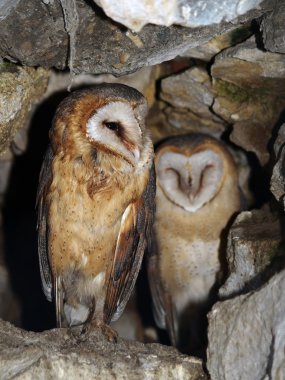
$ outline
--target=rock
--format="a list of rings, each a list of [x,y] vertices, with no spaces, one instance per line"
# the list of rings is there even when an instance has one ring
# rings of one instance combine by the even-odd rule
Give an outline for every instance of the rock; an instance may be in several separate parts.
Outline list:
[[[261,164],[264,165],[269,161],[269,153],[267,149],[267,145],[271,135],[273,127],[279,118],[285,104],[284,96],[285,92],[285,56],[259,50],[256,46],[254,36],[247,41],[225,50],[216,56],[215,61],[211,68],[211,72],[213,77],[213,87],[215,95],[215,100],[212,108],[215,113],[231,124],[233,124],[233,131],[230,137],[231,141],[248,151],[254,152],[257,156]]]
[[[49,71],[42,68],[35,69],[22,67],[9,63],[2,63],[0,66],[0,154],[4,154],[10,146],[20,128],[25,128],[28,124],[31,109],[34,104],[41,99],[46,89],[49,75]],[[20,151],[25,148],[26,140],[25,133],[24,131],[24,136],[17,136],[14,144]]]
[[[161,98],[169,103],[174,107],[179,107],[189,109],[203,117],[209,118],[213,116],[210,111],[209,108],[213,102],[213,95],[211,87],[210,77],[204,69],[197,67],[193,67],[181,74],[173,75],[162,80],[161,85]]]
[[[277,138],[274,145],[275,156],[277,157],[277,161],[273,169],[273,173],[272,173],[270,189],[277,201],[283,201],[283,207],[285,210],[285,196],[284,198],[285,192],[285,149],[284,145],[285,139],[285,123],[280,127]]]
[[[4,16],[0,20],[0,56],[13,61],[18,61],[25,65],[64,68],[69,67],[74,74],[87,73],[99,74],[106,73],[118,76],[128,74],[146,66],[151,66],[172,59],[192,47],[204,44],[215,36],[237,29],[246,22],[262,15],[270,8],[270,0],[263,1],[258,9],[252,10],[239,17],[232,22],[222,22],[218,24],[190,29],[185,27],[175,26],[167,27],[148,24],[138,33],[134,33],[109,19],[102,10],[90,1],[78,0],[69,1],[65,0],[19,0],[9,3],[5,0],[6,6]],[[248,4],[252,4],[260,0],[253,0]]]
[[[63,91],[67,91],[67,89],[73,90],[87,86],[104,82],[113,83],[122,83],[135,88],[141,92],[147,99],[149,107],[151,107],[155,100],[156,84],[156,78],[160,68],[157,66],[153,66],[149,67],[145,67],[131,74],[125,75],[120,77],[116,77],[110,74],[95,75],[89,74],[79,74],[73,77],[67,72],[52,71],[51,74],[47,90],[45,94],[45,99],[56,92]]]
[[[261,4],[262,0],[254,0],[246,1],[234,0],[236,1],[226,0],[222,2],[214,0],[205,0],[201,1],[191,0],[185,0],[178,2],[171,2],[156,0],[149,1],[149,0],[140,1],[126,0],[121,1],[119,7],[117,2],[113,0],[94,0],[97,4],[103,8],[105,13],[114,20],[137,32],[141,30],[143,26],[149,23],[159,25],[168,26],[175,24],[191,27],[195,27],[219,23],[223,20],[230,21],[251,9],[256,8]]]
[[[12,289],[10,277],[6,268],[2,261],[3,257],[2,258],[2,253],[0,250],[0,318],[11,321],[16,324],[20,324],[20,303]]]
[[[263,123],[250,120],[245,120],[234,123],[233,131],[230,136],[230,140],[235,144],[247,150],[247,151],[255,153],[259,160],[262,165],[264,165],[268,162],[270,155],[267,149],[268,143],[271,137],[271,129],[268,125],[264,125]]]
[[[160,97],[170,105],[165,111],[169,123],[176,129],[183,129],[187,131],[199,131],[203,132],[211,131],[217,135],[224,131],[225,123],[210,110],[214,100],[214,96],[210,79],[208,74],[205,69],[198,67],[193,67],[180,74],[170,76],[162,80]]]
[[[265,15],[261,23],[261,27],[264,46],[265,46],[266,50],[273,52],[285,53],[285,41],[284,37],[285,31],[285,26],[284,22],[285,18],[285,4],[283,0],[275,0],[273,11]]]
[[[25,65],[31,66],[54,67],[61,69],[65,67],[68,54],[68,35],[65,29],[62,8],[59,0],[54,0],[47,2],[35,0],[5,0],[1,2],[1,11],[2,9],[0,20],[0,56],[13,62],[18,61]]]
[[[256,292],[249,293],[226,301],[215,304],[209,316],[208,338],[209,342],[207,353],[207,367],[212,380],[237,380],[284,379],[285,373],[285,292],[285,269],[278,274],[274,275],[270,281]]]
[[[94,331],[85,341],[79,341],[72,333],[65,329],[57,329],[39,333],[27,332],[14,327],[7,322],[1,321],[0,326],[0,377],[4,379],[12,378],[31,379],[49,379],[61,378],[76,379],[80,378],[89,379],[133,379],[186,379],[197,380],[208,379],[203,370],[201,360],[180,354],[175,349],[157,344],[145,344],[121,340],[116,344],[106,341],[98,331]]]
[[[224,49],[237,44],[249,37],[252,33],[249,25],[244,25],[227,33],[217,36],[213,38],[206,43],[198,46],[194,48],[190,48],[183,53],[183,57],[189,57],[198,59],[206,61],[210,61],[214,56]]]
[[[227,257],[229,276],[224,284],[219,291],[219,297],[226,298],[259,287],[264,280],[263,276],[265,276],[264,272],[277,257],[283,253],[281,244],[282,240],[282,234],[279,220],[277,215],[273,215],[265,208],[260,210],[244,211],[238,215],[228,234]]]
[[[211,69],[211,72],[214,78],[221,79],[242,87],[251,87],[254,89],[262,90],[261,94],[268,95],[268,93],[272,92],[276,94],[285,93],[284,85],[285,81],[285,57],[282,55],[264,51],[257,47],[255,36],[253,36],[242,43],[227,49],[222,52],[216,57],[215,62]],[[237,61],[240,61],[241,66],[237,66]]]

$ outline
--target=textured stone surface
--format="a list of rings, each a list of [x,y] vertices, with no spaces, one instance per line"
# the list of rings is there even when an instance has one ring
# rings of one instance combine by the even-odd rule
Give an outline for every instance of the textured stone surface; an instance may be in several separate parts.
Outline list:
[[[198,46],[195,48],[191,48],[185,51],[183,54],[184,57],[190,57],[200,59],[205,61],[209,61],[217,54],[222,50],[229,47],[241,42],[250,36],[252,33],[249,25],[244,25],[228,33],[222,34],[224,35],[219,35],[213,38],[206,43]]]
[[[42,1],[34,0],[19,0],[9,1],[6,0],[0,4],[6,9],[1,13],[0,22],[0,56],[1,56],[13,61],[20,61],[23,65],[49,67],[53,66],[59,68],[65,67],[68,53],[68,36],[65,29],[62,9],[59,0],[54,0],[46,3]]]
[[[262,282],[262,276],[266,268],[271,264],[274,259],[283,253],[284,247],[281,246],[282,238],[282,234],[279,220],[277,215],[272,215],[267,208],[263,210],[246,211],[239,214],[231,228],[228,235],[227,255],[228,269],[230,274],[225,283],[219,290],[220,297],[230,297],[250,289],[256,289]]]
[[[230,21],[245,13],[249,10],[257,7],[261,4],[262,0],[226,0],[222,1],[212,0],[204,0],[200,1],[194,0],[170,1],[152,0],[124,0],[120,1],[120,7],[116,0],[94,0],[98,5],[102,6],[106,14],[114,20],[124,25],[133,30],[138,31],[145,25],[149,23],[160,25],[169,26],[173,24],[177,24],[190,27],[196,27],[204,25],[210,25],[215,23],[219,23],[223,20]]]
[[[264,286],[258,291],[237,297],[233,299],[215,304],[209,316],[209,325],[208,334],[209,344],[207,352],[207,367],[212,380],[257,380],[266,379],[283,380],[285,375],[285,320],[285,270],[277,274]]]
[[[285,196],[284,198],[285,192],[285,123],[280,128],[274,146],[275,155],[277,161],[273,169],[271,180],[271,185],[270,189],[273,194],[278,201],[282,201],[285,210]]]
[[[176,130],[192,132],[191,131],[209,132],[217,135],[224,131],[225,123],[211,111],[211,107],[214,101],[214,97],[210,77],[205,69],[198,67],[193,67],[180,74],[170,76],[162,80],[161,85],[161,92],[160,97],[171,106],[164,110],[168,121]]]
[[[57,378],[72,379],[98,379],[102,380],[117,379],[163,379],[182,379],[197,380],[208,379],[202,368],[202,362],[198,359],[179,354],[175,349],[157,344],[149,344],[145,345],[137,342],[130,342],[121,340],[116,344],[108,343],[99,332],[94,331],[86,341],[78,341],[71,333],[64,329],[53,330],[41,333],[26,332],[16,328],[3,320],[0,324],[0,378],[5,379],[11,378],[20,379],[53,379]]]
[[[80,74],[73,77],[67,72],[52,71],[45,97],[52,96],[56,92],[65,91],[69,88],[73,90],[87,86],[104,82],[111,83],[122,83],[135,88],[141,92],[147,99],[149,107],[151,107],[155,100],[156,84],[155,80],[159,71],[159,66],[153,66],[151,67],[145,67],[131,74],[125,75],[120,77],[116,77],[110,74],[95,75],[89,74]]]
[[[8,63],[2,63],[0,66],[0,154],[5,152],[10,146],[10,145],[20,128],[25,128],[28,122],[31,109],[34,104],[41,99],[46,89],[49,75],[49,71],[42,68],[35,69],[33,68],[27,68]],[[24,150],[25,138],[18,135],[15,142],[19,150]]]
[[[109,73],[117,75],[122,75],[133,72],[144,66],[148,66],[172,59],[186,50],[203,44],[218,34],[233,31],[245,22],[261,15],[271,8],[270,1],[262,2],[260,9],[250,11],[231,22],[223,22],[209,26],[190,28],[175,26],[167,27],[152,25],[147,25],[137,34],[127,30],[108,18],[100,8],[90,1],[78,0],[69,1],[65,0],[19,0],[10,4],[0,22],[0,55],[27,65],[62,68],[68,65],[74,73],[92,73],[96,74]]]
[[[285,53],[285,40],[284,36],[285,32],[285,4],[283,0],[275,0],[273,11],[267,14],[262,21],[261,26],[263,37],[263,42],[266,49],[273,52]]]
[[[216,96],[213,106],[213,111],[229,123],[233,125],[233,131],[230,137],[231,141],[248,151],[255,153],[262,165],[267,164],[269,157],[269,153],[267,149],[267,145],[271,135],[273,127],[279,118],[285,104],[284,96],[285,92],[285,55],[276,54],[263,51],[257,48],[254,36],[248,40],[231,48],[226,49],[216,56],[214,64],[211,68],[211,72],[214,79],[213,84],[214,91]]]

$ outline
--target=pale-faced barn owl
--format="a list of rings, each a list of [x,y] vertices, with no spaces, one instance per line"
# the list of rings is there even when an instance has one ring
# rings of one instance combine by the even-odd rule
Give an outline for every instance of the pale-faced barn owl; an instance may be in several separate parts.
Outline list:
[[[120,84],[102,84],[87,89],[76,91],[62,101],[56,112],[50,132],[50,144],[41,169],[37,200],[38,214],[38,244],[42,284],[46,297],[50,300],[55,299],[57,322],[58,326],[71,326],[84,324],[83,332],[87,332],[91,326],[100,327],[110,340],[116,340],[116,334],[109,326],[110,322],[116,320],[121,314],[133,289],[152,227],[154,209],[155,181],[153,165],[153,146],[145,125],[147,106],[145,99],[136,89]]]
[[[224,236],[229,222],[233,216],[240,208],[240,194],[237,171],[232,157],[224,144],[213,138],[202,134],[193,134],[171,138],[160,145],[156,151],[155,164],[157,177],[156,214],[154,228],[155,246],[148,260],[148,268],[150,285],[153,301],[155,318],[158,326],[168,330],[172,343],[187,352],[199,353],[202,334],[199,326],[202,319],[206,319],[206,313],[213,299],[212,294],[218,281],[224,247]]]

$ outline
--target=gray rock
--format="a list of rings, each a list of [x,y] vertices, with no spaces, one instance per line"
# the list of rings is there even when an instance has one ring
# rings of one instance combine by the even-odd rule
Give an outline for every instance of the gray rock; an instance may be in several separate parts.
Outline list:
[[[280,127],[277,138],[274,145],[274,149],[277,161],[273,169],[273,173],[272,173],[270,190],[278,201],[282,201],[285,210],[285,196],[284,198],[285,192],[285,145],[285,123]]]
[[[285,32],[285,4],[283,0],[276,0],[274,3],[274,7],[273,11],[267,14],[263,19],[261,25],[262,32],[264,45],[267,50],[274,52],[285,53],[285,40],[284,36]]]
[[[203,370],[201,360],[180,354],[175,349],[157,344],[145,344],[121,340],[116,344],[107,342],[98,331],[94,331],[85,341],[80,341],[66,329],[57,329],[39,333],[27,332],[14,327],[7,322],[0,321],[0,379],[56,379],[60,378],[67,379],[129,379],[160,379],[164,380],[171,379],[182,379],[197,380],[208,379]]]
[[[65,30],[62,8],[58,0],[46,3],[36,0],[5,0],[2,5],[5,9],[0,18],[0,56],[8,59],[12,61],[18,61],[25,65],[31,66],[54,67],[61,69],[65,67],[68,53],[68,36]]]
[[[25,128],[27,126],[31,112],[32,106],[41,99],[46,89],[49,75],[49,71],[42,68],[37,69],[18,66],[10,63],[2,63],[0,66],[0,154],[6,153],[15,137],[16,137],[15,145],[17,152],[23,151],[27,140],[25,135],[27,131]],[[21,135],[18,131],[24,127],[24,133]]]
[[[257,380],[266,379],[283,380],[285,376],[285,282],[285,272],[284,270],[272,278],[269,282],[258,291],[237,297],[233,299],[215,304],[209,316],[209,323],[208,336],[209,344],[207,352],[207,366],[212,380]]]
[[[85,72],[97,74],[106,73],[117,75],[124,75],[135,71],[142,67],[154,65],[174,58],[188,49],[205,43],[216,35],[231,31],[238,28],[245,22],[262,15],[270,8],[270,0],[263,1],[259,8],[248,12],[231,22],[223,22],[209,26],[199,27],[191,29],[184,27],[173,26],[169,27],[150,25],[145,26],[138,34],[132,32],[112,21],[94,4],[81,0],[68,1],[64,0],[43,1],[35,0],[18,0],[16,3],[11,3],[5,11],[5,17],[0,20],[0,56],[28,65],[63,68],[69,66],[74,74]]]
[[[255,289],[260,286],[263,280],[263,275],[265,270],[279,254],[283,253],[281,245],[282,239],[282,234],[278,217],[271,214],[267,208],[260,210],[246,211],[239,214],[231,228],[228,235],[227,255],[228,269],[230,274],[225,283],[219,290],[219,295],[221,298],[230,297],[250,289]]]

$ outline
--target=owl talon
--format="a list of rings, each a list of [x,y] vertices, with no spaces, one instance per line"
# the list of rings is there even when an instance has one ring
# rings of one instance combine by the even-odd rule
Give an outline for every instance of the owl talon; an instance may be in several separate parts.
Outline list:
[[[104,323],[96,321],[97,322],[91,321],[93,322],[86,323],[83,327],[81,331],[80,336],[81,338],[86,339],[90,333],[94,330],[99,329],[108,341],[113,343],[117,343],[118,337],[118,333],[108,325]]]
[[[117,343],[118,339],[118,335],[117,331],[116,331],[109,326],[107,325],[103,325],[101,328],[102,331],[104,335],[108,340],[108,341],[113,343]]]

